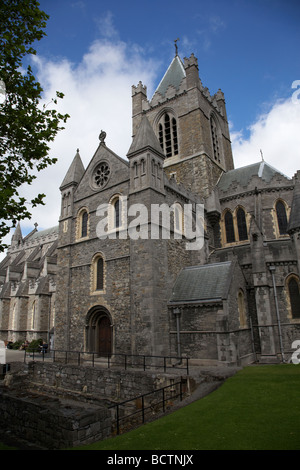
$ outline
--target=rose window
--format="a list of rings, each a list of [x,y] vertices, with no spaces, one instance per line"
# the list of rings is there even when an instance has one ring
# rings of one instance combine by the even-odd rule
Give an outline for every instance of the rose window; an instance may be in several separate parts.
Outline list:
[[[110,168],[107,162],[102,162],[96,169],[94,173],[94,184],[100,188],[104,187],[108,181],[110,176]]]

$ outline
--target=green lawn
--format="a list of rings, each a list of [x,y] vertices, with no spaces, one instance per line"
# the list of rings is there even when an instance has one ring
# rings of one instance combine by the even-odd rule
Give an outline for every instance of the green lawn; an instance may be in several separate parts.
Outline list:
[[[84,450],[231,450],[300,450],[300,365],[280,365],[256,366],[247,367],[229,379],[218,389],[206,397],[166,416],[123,435],[80,448]]]
[[[84,450],[233,450],[300,450],[300,365],[283,365],[251,366],[245,368],[229,379],[219,388],[209,395],[162,418],[120,436],[90,445],[76,448]]]

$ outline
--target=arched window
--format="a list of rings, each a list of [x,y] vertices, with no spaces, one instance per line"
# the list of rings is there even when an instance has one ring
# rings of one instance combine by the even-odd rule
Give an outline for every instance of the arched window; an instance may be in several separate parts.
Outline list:
[[[82,238],[87,236],[88,232],[88,212],[86,211],[84,211],[81,216],[81,236]]]
[[[242,241],[247,240],[248,238],[247,228],[245,212],[241,207],[237,210],[236,219],[237,217],[237,223],[239,240]]]
[[[225,215],[224,221],[225,221],[226,240],[227,243],[231,243],[235,242],[235,236],[234,229],[233,218],[232,213],[228,210]]]
[[[104,267],[103,258],[101,257],[99,257],[96,262],[96,286],[95,284],[96,290],[103,290],[104,284]]]
[[[105,261],[103,256],[101,253],[97,253],[99,254],[94,255],[91,265],[91,292],[92,292],[96,293],[100,291],[104,291],[105,287]]]
[[[276,211],[277,219],[279,234],[281,235],[285,235],[287,232],[287,226],[288,224],[286,210],[285,204],[282,201],[278,201],[276,204]]]
[[[288,288],[288,292],[290,303],[292,318],[300,318],[300,298],[299,285],[299,281],[295,276],[291,276],[287,284]]]
[[[80,241],[82,239],[88,237],[89,233],[89,213],[87,209],[85,208],[81,208],[78,213],[77,215],[76,224],[76,240]]]
[[[161,119],[158,126],[159,141],[162,148],[167,158],[178,154],[178,146],[177,127],[177,123],[175,118],[170,116],[170,114],[166,113]]]
[[[114,228],[119,228],[120,226],[120,200],[121,199],[117,198],[114,203]]]

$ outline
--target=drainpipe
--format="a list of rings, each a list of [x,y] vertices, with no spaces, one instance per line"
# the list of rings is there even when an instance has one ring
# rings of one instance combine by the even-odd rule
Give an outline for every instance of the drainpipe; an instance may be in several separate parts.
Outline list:
[[[179,364],[180,362],[181,364],[181,353],[180,336],[180,318],[181,312],[179,308],[175,308],[174,307],[173,312],[176,318],[177,337],[177,347],[178,357],[180,360]]]
[[[277,319],[278,324],[279,336],[280,345],[282,360],[282,362],[285,362],[284,355],[282,339],[281,326],[280,321],[279,310],[278,306],[277,293],[275,279],[275,266],[269,266],[269,269],[271,273],[272,277],[273,287],[275,303]]]

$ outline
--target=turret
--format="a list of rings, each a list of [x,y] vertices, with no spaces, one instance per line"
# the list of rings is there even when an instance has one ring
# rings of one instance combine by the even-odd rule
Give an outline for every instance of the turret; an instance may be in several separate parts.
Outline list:
[[[133,123],[132,135],[134,136],[141,121],[143,108],[143,103],[148,101],[147,100],[147,87],[143,85],[141,81],[140,81],[137,86],[132,85],[132,115],[133,119],[132,123]]]
[[[62,228],[60,231],[61,237],[65,238],[67,233],[69,233],[68,239],[70,236],[70,221],[72,217],[73,213],[73,205],[74,193],[84,173],[84,167],[82,163],[81,158],[79,154],[79,149],[77,149],[77,152],[72,162],[60,187],[62,201],[61,208],[60,224]],[[64,240],[65,242],[68,240]]]

